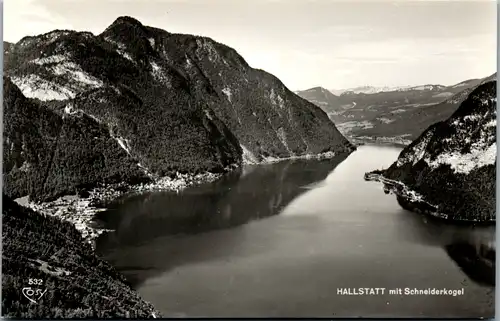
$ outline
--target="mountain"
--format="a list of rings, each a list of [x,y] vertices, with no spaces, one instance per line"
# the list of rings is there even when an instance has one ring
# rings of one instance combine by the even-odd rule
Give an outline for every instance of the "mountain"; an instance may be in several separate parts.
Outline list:
[[[310,89],[301,91],[294,92],[301,97],[313,103],[317,106],[321,108],[327,113],[334,111],[339,109],[342,103],[341,99],[326,89],[322,87],[315,87]]]
[[[20,206],[4,195],[2,205],[2,317],[21,319],[84,318],[150,318],[160,316],[158,312],[148,303],[141,299],[111,265],[97,258],[90,246],[81,241],[81,235],[72,224],[50,216],[45,216],[26,208]],[[35,301],[35,304],[22,295],[22,291]],[[40,292],[30,294],[29,289]]]
[[[15,44],[5,41],[3,41],[4,55],[7,56],[12,52],[14,45]]]
[[[482,79],[471,79],[464,81],[461,82],[454,85],[448,87],[455,88],[472,88],[478,86],[483,80],[484,82],[484,78]]]
[[[67,191],[101,182],[119,181],[126,177],[132,181],[179,173],[222,172],[245,161],[260,162],[270,159],[294,157],[330,152],[339,153],[352,151],[353,147],[339,132],[321,109],[289,91],[279,79],[264,71],[251,68],[235,50],[206,37],[170,33],[160,29],[145,26],[132,17],[118,17],[101,35],[59,29],[39,36],[23,38],[10,49],[4,68],[5,75],[22,93],[17,92],[8,85],[4,91],[7,98],[4,104],[7,127],[3,133],[9,145],[3,157],[10,166],[4,167],[4,175],[11,177],[16,189],[6,188],[12,198],[23,194],[39,182],[43,182],[38,199],[43,200],[63,194]],[[95,164],[91,173],[77,166],[77,159],[86,160],[88,164]],[[34,118],[48,120],[39,122],[27,119],[27,113],[35,114]],[[55,180],[45,173],[55,173]],[[61,143],[59,126],[63,126]],[[52,122],[60,124],[49,129]],[[35,130],[28,130],[32,126],[40,126]],[[25,168],[34,168],[25,174]],[[101,143],[94,146],[95,138]],[[18,183],[18,176],[25,177]],[[140,171],[145,178],[138,177]],[[32,178],[33,173],[41,177]]]
[[[480,83],[481,79],[470,79],[451,86],[435,85],[429,84],[425,85],[413,86],[409,85],[405,86],[398,86],[392,87],[386,86],[382,87],[366,86],[362,86],[353,88],[343,89],[332,89],[329,91],[338,96],[343,95],[368,94],[372,94],[384,92],[405,91],[409,91],[420,90],[424,91],[433,90],[440,90],[445,89],[448,87],[454,88],[465,87],[472,87],[476,86]]]
[[[111,183],[123,181],[139,182],[147,179],[135,160],[124,151],[110,133],[110,129],[84,113],[59,114],[26,98],[21,92],[8,78],[4,77],[4,130],[3,153],[4,193],[13,198],[29,195],[35,200],[46,200],[65,194],[72,194],[78,189],[97,182]]]
[[[434,124],[400,153],[397,161],[386,170],[369,173],[365,176],[366,179],[379,180],[385,184],[385,189],[396,194],[400,204],[405,208],[449,220],[482,222],[495,221],[496,152],[496,80],[485,82],[472,91],[448,120]]]
[[[444,120],[450,116],[473,89],[490,77],[481,79],[470,79],[452,86],[432,85],[410,86],[395,88],[377,88],[373,87],[369,90],[346,91],[339,95],[337,102],[330,104],[318,95],[314,97],[303,95],[304,90],[298,94],[314,103],[325,111],[343,134],[355,140],[372,140],[397,142],[408,144],[422,133],[427,127],[436,122]]]
[[[411,86],[395,87],[390,87],[386,86],[382,87],[365,86],[361,86],[359,87],[344,89],[332,89],[329,91],[336,95],[349,94],[372,94],[381,92],[385,92],[396,91],[400,89],[406,88]]]

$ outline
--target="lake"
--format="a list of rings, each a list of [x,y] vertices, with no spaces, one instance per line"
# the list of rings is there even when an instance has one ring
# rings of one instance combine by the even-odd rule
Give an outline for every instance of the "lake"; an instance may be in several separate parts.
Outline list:
[[[109,205],[109,210],[99,214],[96,220],[100,225],[115,231],[101,236],[97,241],[97,253],[120,271],[145,300],[149,301],[167,317],[308,317],[492,317],[494,313],[494,287],[482,278],[492,270],[470,260],[470,249],[495,241],[495,227],[470,227],[445,224],[402,209],[398,204],[394,195],[385,195],[380,183],[363,181],[365,171],[387,167],[395,161],[401,149],[387,146],[360,146],[356,152],[329,160],[305,160],[247,167],[216,182],[187,189],[179,193],[150,193],[124,197]],[[404,295],[405,288],[463,290],[463,295]],[[343,295],[338,291],[347,287],[351,293],[357,288],[386,288],[383,295]],[[389,289],[402,289],[403,294],[389,294]],[[461,268],[464,262],[474,262],[472,268]]]

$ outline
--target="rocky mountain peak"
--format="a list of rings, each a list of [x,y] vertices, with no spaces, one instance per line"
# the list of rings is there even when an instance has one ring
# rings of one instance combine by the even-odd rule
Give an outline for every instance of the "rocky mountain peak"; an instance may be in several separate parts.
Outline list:
[[[126,36],[127,33],[130,33],[133,38],[147,37],[151,35],[154,28],[151,28],[144,25],[138,20],[132,17],[126,16],[119,17],[102,32],[101,35],[106,36],[113,36],[111,35],[120,36]]]
[[[99,137],[105,140],[97,152],[121,150],[125,167],[113,163],[94,170],[109,173],[116,167],[133,174],[139,169],[161,176],[179,172],[221,172],[232,166],[240,164],[242,158],[260,161],[348,152],[354,148],[338,131],[321,109],[295,95],[276,77],[264,71],[251,68],[234,49],[205,37],[169,33],[161,29],[145,26],[132,17],[119,17],[102,34],[95,36],[89,33],[69,32],[61,34],[57,31],[33,38],[38,45],[16,50],[4,67],[5,72],[26,98],[35,100],[40,112],[51,111],[50,117],[69,126],[73,122],[79,122],[79,127],[99,131]],[[82,138],[78,148],[58,146],[51,149],[66,148],[70,150],[65,154],[72,162],[80,159],[71,153],[84,151],[90,155],[94,148],[92,136]],[[14,169],[9,177],[9,184],[16,186],[19,169]],[[74,181],[67,181],[53,190],[62,194]],[[104,175],[89,176],[79,172],[91,185]],[[13,135],[21,129],[15,126],[6,136]],[[12,118],[23,117],[10,109]],[[73,144],[72,137],[61,136]],[[41,198],[46,197],[46,191],[41,191]],[[34,149],[33,156],[40,152]],[[47,139],[54,139],[52,133]]]
[[[112,26],[123,24],[139,27],[143,27],[143,24],[138,20],[137,19],[130,16],[121,16],[117,18],[111,25]]]
[[[128,52],[131,58],[137,61],[143,60],[150,56],[155,55],[155,50],[160,37],[169,33],[145,26],[141,22],[134,18],[126,16],[118,18],[98,36],[106,42],[113,45],[123,52]]]

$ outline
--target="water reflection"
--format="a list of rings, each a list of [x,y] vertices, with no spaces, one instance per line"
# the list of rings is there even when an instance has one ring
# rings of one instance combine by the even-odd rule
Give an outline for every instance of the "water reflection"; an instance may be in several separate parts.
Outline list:
[[[245,232],[237,233],[224,233],[205,236],[212,250],[207,250],[207,243],[203,242],[204,234],[196,240],[181,237],[185,234],[199,234],[205,232],[240,226],[250,221],[276,215],[296,197],[312,188],[313,184],[323,180],[339,164],[349,155],[340,155],[333,159],[320,161],[302,160],[246,168],[241,172],[235,172],[216,182],[188,189],[180,193],[152,193],[128,197],[111,204],[108,211],[100,213],[96,219],[99,224],[116,231],[101,236],[97,242],[97,252],[124,273],[133,286],[137,286],[145,279],[157,273],[187,262],[227,256],[237,252],[238,245],[245,239]]]
[[[490,286],[495,286],[495,264],[496,250],[489,244],[482,243],[475,239],[476,243],[472,242],[468,243],[463,241],[447,245],[445,248],[447,253],[468,276],[472,280],[478,284]]]
[[[495,286],[495,265],[496,249],[495,244],[496,226],[473,226],[460,224],[455,225],[423,215],[404,210],[404,215],[399,216],[401,220],[406,221],[411,228],[403,230],[404,238],[409,241],[429,246],[435,246],[442,247],[449,256],[473,282],[482,285],[491,286]]]
[[[362,146],[345,161],[323,162],[312,161],[276,164],[264,167],[251,167],[243,173],[236,173],[218,182],[187,190],[180,194],[151,194],[128,198],[116,203],[102,218],[108,227],[117,231],[99,239],[97,251],[126,276],[142,297],[151,302],[166,316],[275,316],[354,316],[377,317],[402,316],[453,317],[490,317],[493,313],[494,288],[481,285],[491,283],[494,254],[483,249],[495,236],[494,228],[473,228],[447,224],[401,209],[393,195],[383,195],[380,184],[363,181],[363,175],[367,170],[388,166],[397,156],[398,150]],[[442,296],[338,296],[335,289],[340,287],[435,288],[465,289],[465,295],[460,297]]]

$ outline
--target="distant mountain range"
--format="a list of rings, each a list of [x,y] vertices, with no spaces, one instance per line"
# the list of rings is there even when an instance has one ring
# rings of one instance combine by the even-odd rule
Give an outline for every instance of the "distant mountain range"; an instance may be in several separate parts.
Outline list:
[[[496,141],[497,113],[496,109],[497,103],[496,81],[489,78],[468,94],[455,112],[448,119],[436,123],[429,127],[414,141],[401,152],[396,162],[385,170],[368,173],[365,178],[383,182],[387,191],[395,193],[400,204],[405,208],[448,220],[479,222],[496,221],[496,171],[497,149]]]
[[[26,37],[15,44],[4,43],[5,56],[4,117],[4,162],[5,192],[13,198],[29,194],[39,200],[46,200],[100,183],[126,181],[135,182],[183,173],[222,172],[243,162],[259,163],[271,160],[320,154],[349,152],[354,148],[339,132],[322,109],[290,92],[279,79],[264,71],[251,68],[235,50],[208,38],[181,34],[173,34],[160,29],[145,26],[132,17],[119,17],[100,35],[61,29],[34,37]]]
[[[383,92],[403,91],[424,90],[437,90],[444,89],[448,87],[453,87],[457,88],[463,86],[468,86],[472,83],[477,82],[481,79],[470,79],[457,84],[452,86],[434,85],[431,84],[414,86],[409,85],[407,86],[398,86],[392,87],[386,86],[382,87],[366,86],[361,86],[352,88],[344,89],[330,89],[329,91],[334,94],[338,96],[344,94],[344,95],[357,94],[373,94]]]
[[[345,93],[356,94],[364,93],[365,94],[371,94],[380,92],[395,91],[404,88],[408,87],[407,86],[399,87],[390,87],[386,86],[382,87],[366,86],[361,86],[357,87],[344,89],[330,89],[329,91],[338,96]]]
[[[338,96],[323,88],[318,87],[296,92],[300,96],[314,103],[325,111],[343,134],[354,140],[389,142],[397,142],[403,144],[408,144],[417,137],[429,126],[434,123],[445,119],[450,116],[473,89],[486,80],[497,76],[493,75],[482,79],[472,79],[464,81],[452,86],[428,85],[393,88],[360,87],[354,90],[345,91]]]

